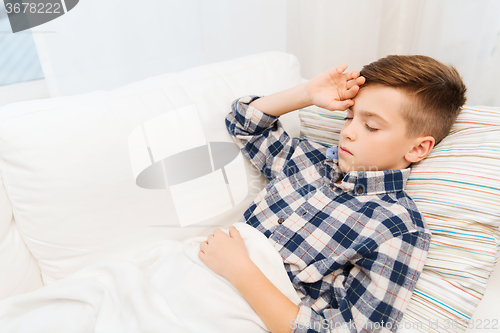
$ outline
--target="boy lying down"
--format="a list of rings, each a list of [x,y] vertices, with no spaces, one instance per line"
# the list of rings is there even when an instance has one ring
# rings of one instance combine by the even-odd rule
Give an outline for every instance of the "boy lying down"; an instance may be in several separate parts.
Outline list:
[[[240,221],[249,224],[265,235],[281,256],[289,278],[301,299],[300,305],[295,305],[272,284],[249,258],[238,231],[231,226],[229,236],[217,228],[200,247],[199,258],[215,272],[227,278],[242,294],[271,332],[314,332],[347,331],[355,332],[396,331],[424,265],[431,237],[431,233],[412,199],[404,191],[412,164],[420,161],[447,135],[465,101],[466,87],[455,69],[426,56],[388,56],[364,67],[361,72],[353,71],[344,74],[348,64],[343,64],[290,89],[263,97],[245,96],[233,102],[231,111],[226,118],[227,129],[244,154],[270,181],[246,211]],[[337,147],[328,148],[308,140],[289,137],[278,119],[282,114],[312,105],[331,110],[348,110]]]
[[[241,219],[226,231],[215,229],[212,235],[183,242],[166,240],[120,258],[91,265],[43,288],[0,301],[0,332],[200,332],[207,333],[303,332],[395,332],[407,306],[426,259],[431,233],[413,201],[404,191],[411,165],[423,159],[448,133],[465,101],[465,86],[456,70],[425,56],[388,56],[364,67],[360,73],[355,71],[344,73],[348,65],[343,64],[293,88],[264,97],[246,96],[234,101],[226,120],[228,130],[245,155],[270,181],[246,211]],[[313,104],[329,110],[348,110],[338,146],[328,147],[306,140],[289,137],[278,119],[281,115]]]

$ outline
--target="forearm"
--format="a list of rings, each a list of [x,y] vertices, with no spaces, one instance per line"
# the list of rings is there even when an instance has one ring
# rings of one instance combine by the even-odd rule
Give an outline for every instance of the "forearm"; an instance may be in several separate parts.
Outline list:
[[[260,98],[249,104],[257,109],[269,115],[276,116],[278,117],[289,112],[310,106],[312,104],[305,90],[305,82],[292,88]]]
[[[292,332],[292,322],[297,316],[300,308],[292,302],[278,289],[273,285],[256,265],[250,261],[245,269],[237,270],[234,275],[229,278],[231,282],[239,291],[256,312],[272,333],[285,332]]]

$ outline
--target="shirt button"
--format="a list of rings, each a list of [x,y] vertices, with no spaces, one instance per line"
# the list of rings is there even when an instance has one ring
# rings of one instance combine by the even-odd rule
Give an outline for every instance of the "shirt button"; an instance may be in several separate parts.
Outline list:
[[[278,218],[278,223],[281,224],[285,221],[283,220],[285,219],[281,218],[279,220]]]
[[[363,192],[363,188],[362,187],[358,187],[357,189],[357,193],[361,194]]]

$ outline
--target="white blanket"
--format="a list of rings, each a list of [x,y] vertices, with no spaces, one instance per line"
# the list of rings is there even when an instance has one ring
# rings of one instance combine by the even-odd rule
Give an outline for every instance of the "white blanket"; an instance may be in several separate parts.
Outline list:
[[[235,287],[226,279],[212,272],[198,258],[199,244],[207,237],[199,237],[185,242],[167,240],[129,254],[126,260],[107,261],[92,265],[54,283],[32,292],[19,295],[0,301],[0,332],[120,332],[268,332],[265,325]],[[250,257],[270,280],[293,302],[298,305],[300,301],[284,269],[281,257],[264,235],[247,224],[235,223],[246,244]]]

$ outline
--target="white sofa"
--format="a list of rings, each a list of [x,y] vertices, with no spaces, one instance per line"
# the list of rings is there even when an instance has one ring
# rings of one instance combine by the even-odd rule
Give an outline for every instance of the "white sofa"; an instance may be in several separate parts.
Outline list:
[[[15,103],[0,108],[0,285],[0,299],[32,291],[50,284],[92,264],[112,258],[120,258],[121,254],[166,239],[183,239],[208,234],[216,227],[226,227],[239,220],[252,199],[266,184],[265,180],[236,150],[234,159],[221,161],[210,169],[210,155],[214,161],[215,148],[232,142],[224,123],[224,118],[229,111],[231,100],[246,94],[264,95],[288,88],[304,81],[301,77],[299,63],[293,55],[277,52],[270,52],[203,66],[177,73],[164,74],[109,91],[98,91],[80,95]],[[484,298],[474,315],[474,319],[500,320],[495,304],[500,294],[500,272],[498,267],[490,279]],[[193,152],[208,169],[199,177],[196,164],[186,171],[183,179],[172,181],[166,166],[187,151]],[[292,112],[280,118],[290,136],[299,136],[301,128],[298,112]]]

